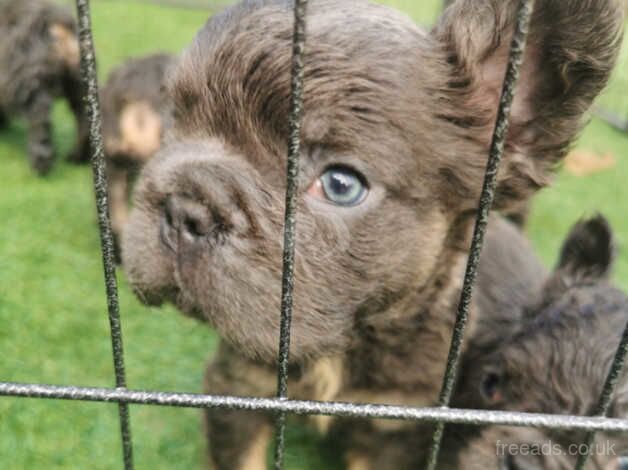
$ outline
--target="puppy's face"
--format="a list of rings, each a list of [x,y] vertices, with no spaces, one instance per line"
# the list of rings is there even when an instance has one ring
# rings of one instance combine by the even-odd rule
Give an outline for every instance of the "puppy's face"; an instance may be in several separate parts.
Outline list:
[[[64,24],[60,22],[54,22],[49,27],[49,32],[52,42],[52,48],[55,58],[59,61],[69,70],[78,70],[80,63],[80,52],[78,38],[73,24]]]
[[[161,302],[166,294],[184,311],[206,318],[227,337],[255,353],[272,358],[276,347],[281,296],[282,253],[291,27],[289,9],[265,8],[242,17],[232,39],[217,34],[198,41],[188,53],[174,86],[175,96],[189,104],[179,103],[175,141],[147,166],[140,181],[125,254],[129,274],[148,302]],[[414,47],[427,41],[409,20],[382,8],[367,9],[358,19],[376,34],[388,36],[386,48],[361,46],[356,39],[343,46],[328,23],[339,24],[338,12],[317,15],[314,3],[310,29],[300,172],[293,330],[293,349],[306,356],[346,347],[356,313],[376,303],[391,302],[411,286],[424,284],[435,264],[450,221],[446,206],[436,196],[428,163],[435,153],[437,130],[428,115],[430,98],[422,87],[406,91],[408,77],[424,83],[433,79],[414,62],[385,55],[391,49],[403,56],[415,54]],[[207,69],[207,75],[198,76],[198,68]],[[380,13],[384,18],[369,18]]]
[[[446,259],[464,233],[481,184],[501,77],[508,45],[481,37],[478,50],[468,50],[467,38],[453,37],[465,8],[452,9],[432,35],[424,35],[408,19],[388,9],[358,1],[318,0],[309,5],[297,229],[292,351],[296,358],[332,353],[346,348],[351,340],[353,324],[358,316],[384,314],[394,305],[428,286],[440,261]],[[281,261],[290,84],[292,17],[290,2],[247,2],[211,19],[185,54],[170,88],[175,102],[175,126],[168,137],[169,144],[145,167],[136,191],[135,206],[123,245],[124,266],[139,296],[148,303],[175,302],[181,310],[209,321],[229,340],[239,345],[244,352],[270,360],[277,350],[281,288]],[[544,93],[548,84],[526,87],[515,105],[515,137],[526,137],[526,142],[511,141],[511,151],[500,177],[498,204],[501,208],[524,197],[544,180],[548,162],[558,157],[578,126],[570,119],[563,133],[553,130],[553,147],[546,142],[535,160],[526,160],[534,145],[528,139],[540,130],[526,129],[531,115],[547,116],[529,102],[532,93]],[[593,91],[573,90],[560,96],[561,102],[583,107],[608,75],[602,72],[588,82]],[[493,34],[505,34],[511,25],[486,14],[477,22]],[[615,31],[604,44],[608,70],[614,56]],[[537,70],[543,57],[534,49],[530,54],[530,73]],[[514,15],[514,5],[505,5],[503,15]],[[539,45],[547,32],[539,30]],[[483,56],[482,66],[472,65]]]

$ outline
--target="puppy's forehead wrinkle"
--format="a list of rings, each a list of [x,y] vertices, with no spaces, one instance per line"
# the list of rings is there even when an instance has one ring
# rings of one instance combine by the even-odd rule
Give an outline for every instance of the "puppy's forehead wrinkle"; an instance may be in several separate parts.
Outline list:
[[[415,145],[421,139],[423,148],[431,144],[415,135],[419,132],[426,134],[436,125],[428,114],[419,112],[419,108],[428,108],[432,98],[423,85],[432,81],[435,89],[437,80],[423,69],[421,55],[427,40],[412,22],[400,14],[379,6],[369,6],[364,2],[319,1],[312,4],[308,27],[308,44],[305,59],[305,76],[303,141],[311,143],[323,143],[346,148],[354,147],[363,139],[365,148],[377,148],[376,140],[388,140],[388,146],[407,141]],[[249,159],[258,159],[266,165],[285,164],[271,156],[286,154],[290,89],[292,13],[285,3],[255,3],[233,8],[229,13],[209,22],[185,54],[171,87],[175,98],[177,134],[217,136],[237,147]],[[345,15],[350,12],[354,21],[347,23]],[[414,152],[405,150],[411,161]]]

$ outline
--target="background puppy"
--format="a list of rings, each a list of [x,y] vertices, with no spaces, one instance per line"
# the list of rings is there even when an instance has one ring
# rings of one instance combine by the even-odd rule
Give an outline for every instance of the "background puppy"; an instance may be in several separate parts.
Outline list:
[[[545,283],[538,301],[528,307],[518,333],[504,339],[495,351],[476,358],[473,367],[468,367],[462,380],[460,404],[464,406],[558,414],[590,415],[594,412],[616,350],[628,319],[628,298],[607,280],[614,257],[613,237],[606,220],[599,216],[576,224],[564,243],[557,268]],[[505,444],[553,443],[561,447],[572,458],[552,452],[534,456],[503,453],[496,458],[515,462],[509,468],[573,468],[577,454],[570,450],[583,442],[584,433],[569,431],[545,431],[499,427],[484,430],[481,438],[472,442],[462,454],[461,468],[500,468],[495,460],[497,440]],[[590,468],[603,468],[614,463],[617,456],[628,450],[628,441],[625,436],[611,436],[599,434],[597,443],[614,443],[614,452],[595,452]],[[628,412],[628,374],[624,370],[612,403],[610,416],[626,417]],[[482,445],[493,448],[493,453],[482,451]]]
[[[83,108],[79,68],[80,56],[75,22],[69,10],[50,2],[39,0],[3,0],[0,4],[0,97],[0,125],[13,115],[22,115],[28,120],[28,149],[31,165],[38,174],[46,174],[51,168],[55,157],[51,139],[50,110],[55,97],[65,96],[76,118],[79,143],[69,158],[74,161],[83,161],[89,158],[86,117]]]
[[[360,1],[317,0],[309,6],[301,171],[294,304],[291,345],[293,396],[318,399],[340,399],[428,405],[437,400],[450,341],[472,227],[509,49],[517,1],[461,0],[448,9],[431,34],[423,34],[409,19],[387,8]],[[144,168],[137,187],[133,212],[123,239],[123,262],[137,294],[147,303],[173,302],[184,312],[211,323],[225,340],[208,373],[207,392],[271,396],[275,390],[275,363],[278,343],[283,209],[293,14],[290,1],[250,1],[210,19],[183,56],[173,79],[174,127],[168,134],[169,142]],[[581,127],[583,114],[606,82],[616,58],[623,18],[616,0],[538,0],[532,21],[530,41],[497,187],[496,208],[504,210],[521,204],[543,185]],[[218,468],[256,468],[262,466],[269,419],[236,419],[234,413],[207,412],[212,459]],[[365,462],[357,448],[353,462]],[[391,426],[372,424],[387,432]]]
[[[160,53],[144,57],[130,59],[112,71],[101,94],[104,148],[107,159],[110,207],[112,226],[119,256],[118,245],[122,231],[128,219],[129,205],[132,185],[140,169],[156,152],[161,146],[164,129],[170,124],[172,107],[166,91],[165,81],[169,70],[176,64],[175,55]]]

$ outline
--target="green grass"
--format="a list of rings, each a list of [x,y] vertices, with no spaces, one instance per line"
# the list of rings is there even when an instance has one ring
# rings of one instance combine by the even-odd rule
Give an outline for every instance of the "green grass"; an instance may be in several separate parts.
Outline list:
[[[113,386],[111,351],[98,238],[89,169],[60,162],[47,179],[36,178],[26,165],[24,125],[17,121],[7,130],[0,131],[0,157],[2,161],[0,208],[2,223],[0,238],[0,380],[100,386]],[[120,449],[116,405],[2,398],[0,404],[0,467],[15,469],[120,469]],[[169,308],[148,310],[137,302],[120,273],[120,294],[128,383],[131,388],[200,392],[205,363],[217,343],[213,333]],[[543,191],[536,201],[530,228],[531,237],[546,261],[551,263],[566,229],[580,216],[600,209],[611,218],[620,242],[628,241],[628,218],[624,217],[628,195],[628,138],[594,120],[581,139],[581,146],[602,152],[612,151],[619,162],[614,170],[582,179],[560,173],[553,188]],[[178,51],[187,44],[209,15],[207,11],[168,8],[121,0],[95,1],[93,7],[95,40],[98,51],[101,80],[123,58],[158,50]],[[204,450],[198,410],[132,406],[131,414],[137,469],[201,468]],[[317,442],[310,432],[294,426],[290,431],[287,464],[288,469],[337,469],[330,454],[309,442]],[[55,144],[62,156],[72,145],[74,129],[67,108],[61,104],[55,108]],[[628,113],[625,90],[628,77],[628,55],[625,48],[619,73],[604,100]],[[390,0],[391,4],[410,12],[416,20],[427,23],[434,18],[438,1]],[[628,287],[628,250],[624,250],[617,268],[617,278],[622,287]]]

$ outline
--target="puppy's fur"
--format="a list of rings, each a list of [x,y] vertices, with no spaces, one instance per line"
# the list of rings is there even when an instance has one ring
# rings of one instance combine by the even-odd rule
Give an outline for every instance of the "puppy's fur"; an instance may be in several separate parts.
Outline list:
[[[156,152],[161,146],[164,130],[171,123],[172,106],[167,93],[165,81],[169,71],[176,63],[176,56],[159,52],[145,57],[130,59],[112,71],[101,94],[104,148],[107,159],[110,207],[113,232],[117,243],[128,218],[130,197],[132,186],[140,169]]]
[[[607,280],[614,257],[613,236],[606,220],[599,216],[579,223],[573,228],[564,244],[557,269],[546,282],[537,301],[527,307],[518,332],[503,338],[496,350],[475,359],[474,367],[467,368],[461,382],[460,402],[463,406],[558,414],[590,415],[594,413],[605,381],[628,318],[628,298]],[[555,451],[547,455],[529,456],[511,454],[495,455],[496,440],[506,444],[545,444],[552,442],[566,450],[583,442],[585,433],[570,431],[513,429],[502,427],[495,427],[483,431],[481,437],[471,442],[461,454],[460,468],[495,468],[500,460],[509,460],[512,468],[573,468],[576,456],[556,455]],[[609,448],[609,456],[597,451],[589,468],[603,468],[614,464],[617,456],[628,450],[627,437],[599,434],[598,441],[615,443],[614,455]],[[610,416],[626,418],[628,411],[628,373],[623,370],[610,409]],[[493,448],[493,453],[482,451],[483,447]]]
[[[79,68],[80,57],[75,22],[69,11],[59,5],[43,0],[1,0],[0,5],[0,99],[0,122],[5,122],[10,116],[21,115],[28,120],[28,151],[32,168],[39,174],[46,174],[53,166],[54,152],[51,140],[50,109],[55,98],[62,95],[66,98],[75,116],[79,135],[77,147],[70,156],[70,160],[81,161],[89,158],[87,134],[88,130],[83,102]]]
[[[357,0],[314,0],[309,7],[305,70],[305,90],[291,349],[293,386],[291,396],[427,405],[437,400],[452,332],[474,216],[488,152],[518,2],[514,0],[460,0],[449,8],[429,36],[407,18],[389,9]],[[281,292],[281,256],[293,14],[291,1],[246,1],[209,20],[183,56],[173,79],[174,125],[164,149],[146,165],[138,182],[134,207],[123,241],[123,262],[136,292],[146,303],[174,302],[182,311],[212,324],[225,340],[208,373],[207,392],[271,396],[274,392]],[[502,167],[499,173],[495,207],[504,211],[519,206],[550,179],[550,173],[582,126],[582,116],[608,79],[621,39],[622,16],[617,0],[538,0]],[[256,441],[270,421],[265,416],[247,420],[210,410],[208,422],[212,459],[218,468],[250,468],[264,446]],[[338,166],[354,169],[370,191],[365,199],[351,208],[335,205],[320,196],[321,175]],[[374,423],[391,433],[400,423]],[[350,454],[353,462],[365,463],[358,449]],[[469,324],[472,332],[477,307],[474,303]],[[493,277],[504,285],[511,283],[499,274]]]

